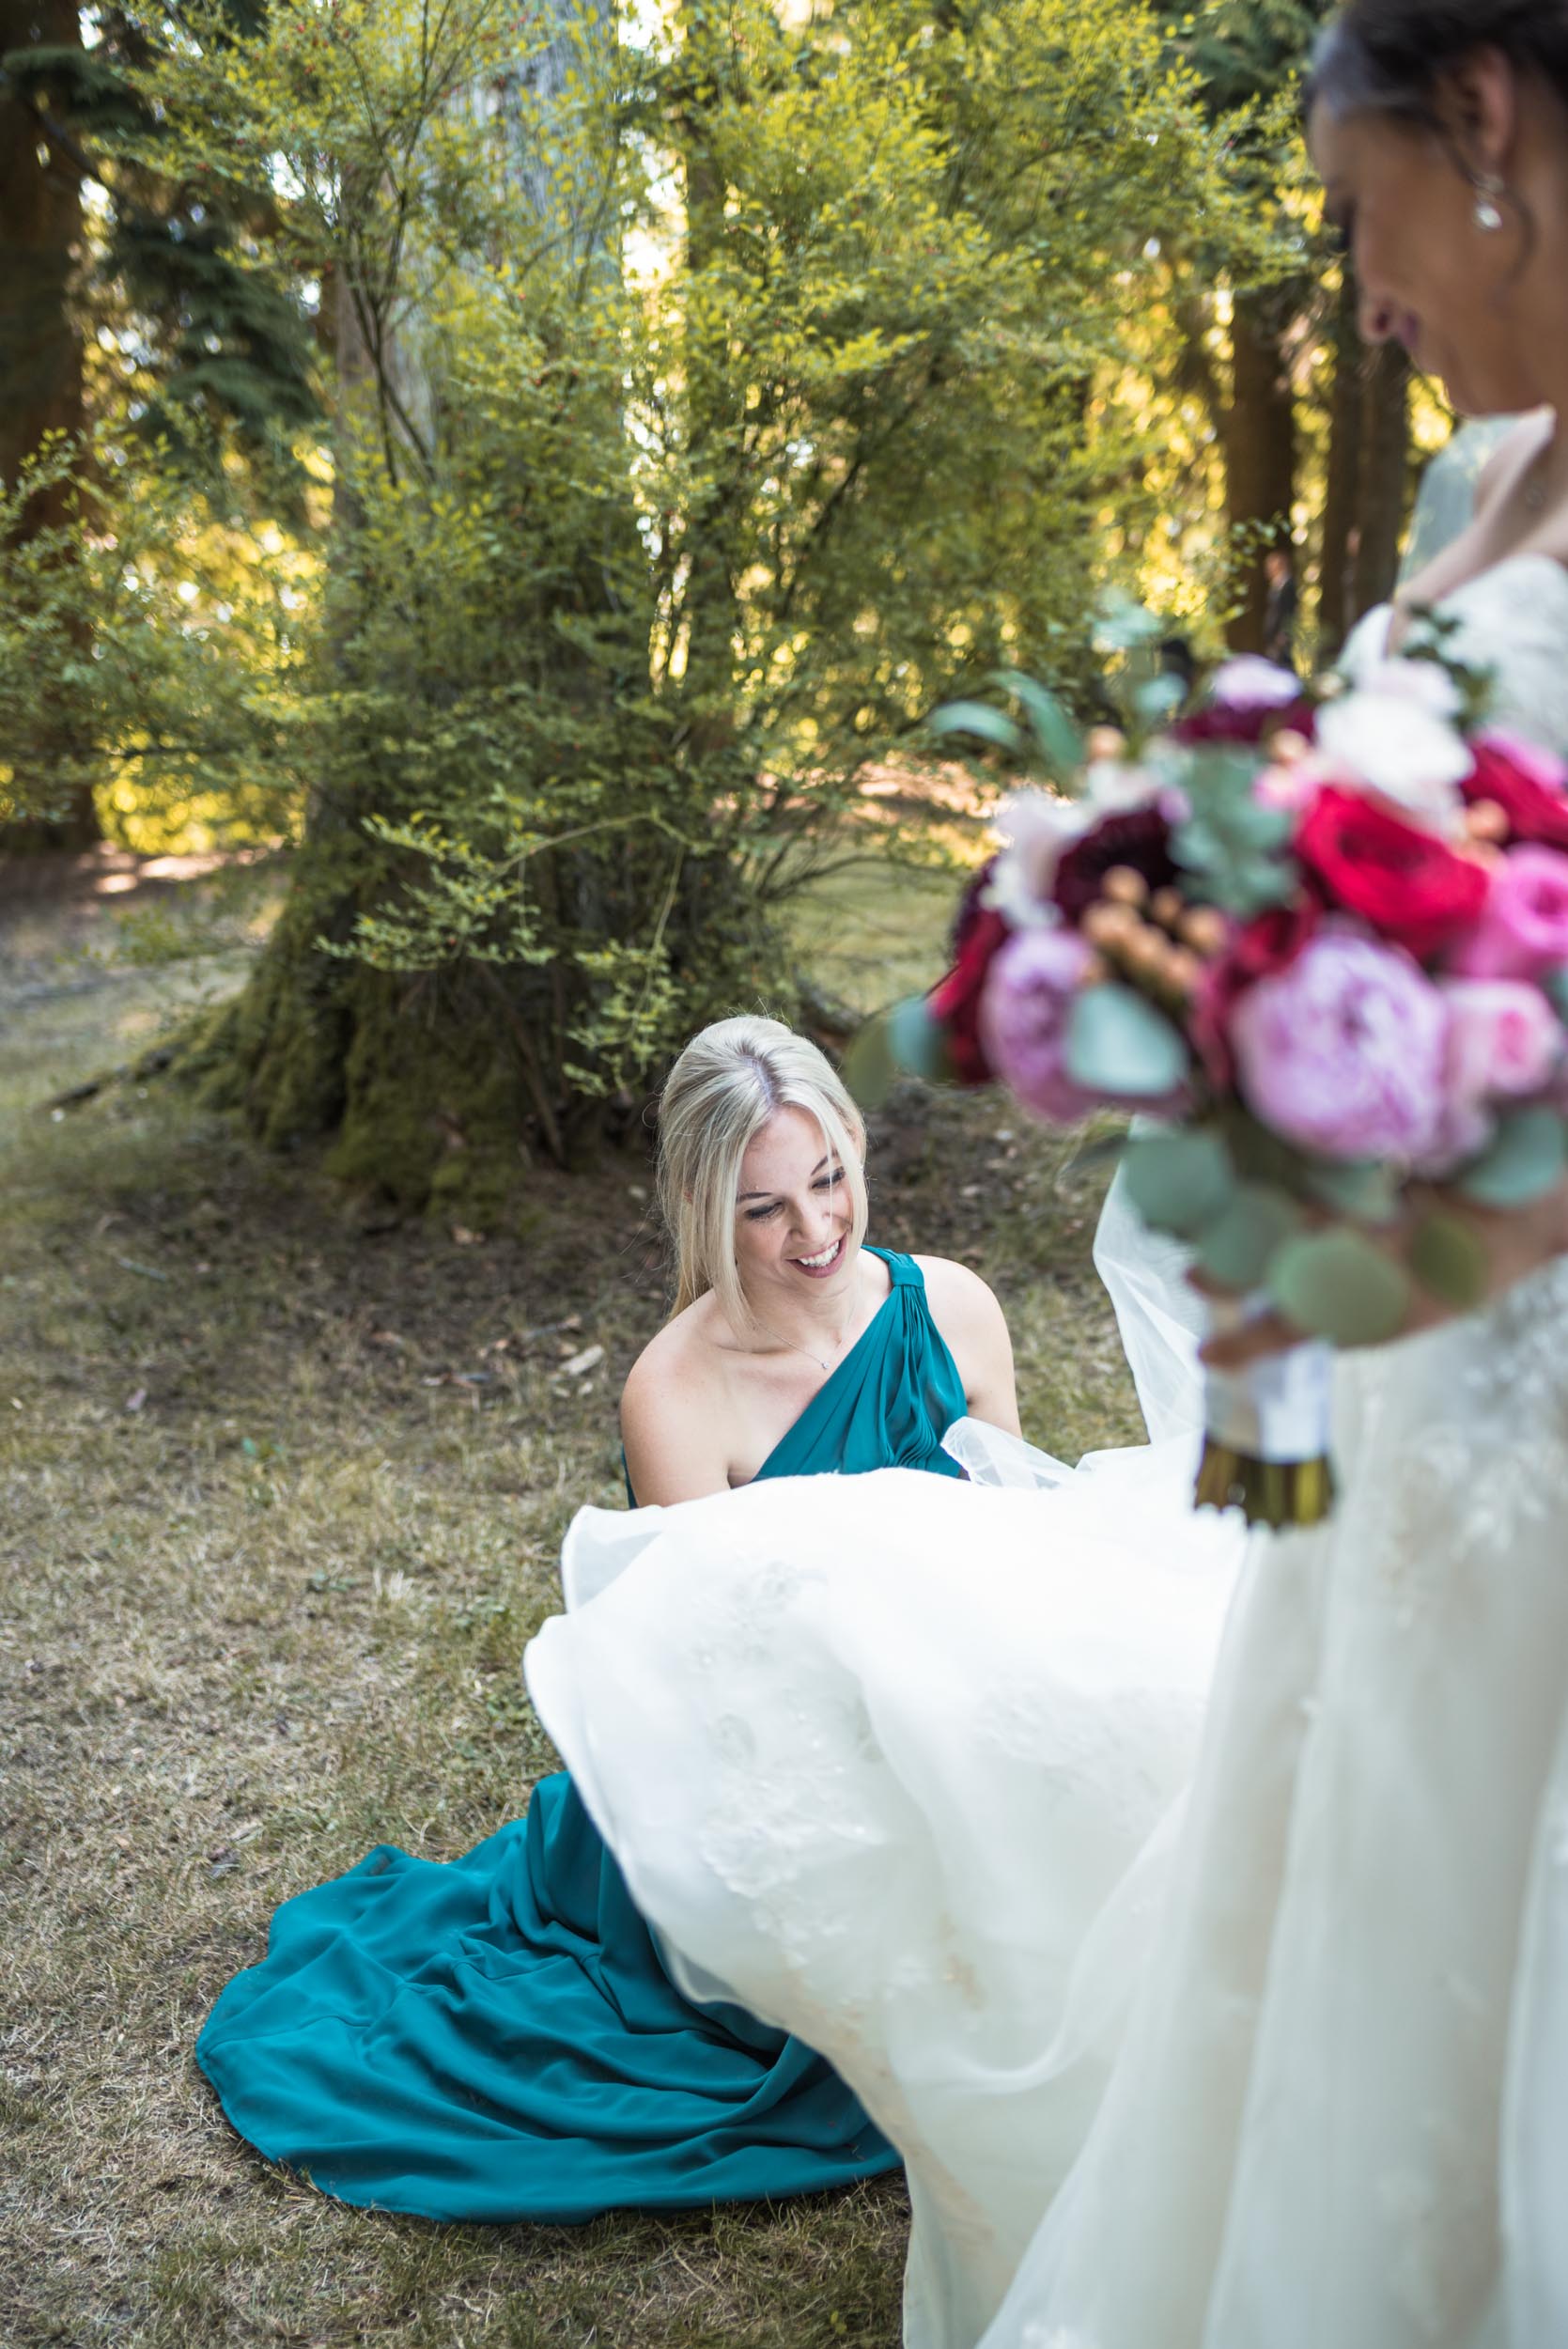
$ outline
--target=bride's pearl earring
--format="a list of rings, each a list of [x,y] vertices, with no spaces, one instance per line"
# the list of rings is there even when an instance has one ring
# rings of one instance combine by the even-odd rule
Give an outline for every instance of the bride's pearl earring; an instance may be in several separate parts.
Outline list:
[[[1474,218],[1478,227],[1487,233],[1497,232],[1503,226],[1503,214],[1498,199],[1504,194],[1504,182],[1497,174],[1485,173],[1477,176]]]

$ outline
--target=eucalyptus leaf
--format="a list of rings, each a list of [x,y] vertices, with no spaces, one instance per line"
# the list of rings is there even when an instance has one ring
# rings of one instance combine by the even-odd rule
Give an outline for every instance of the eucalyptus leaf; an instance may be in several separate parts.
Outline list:
[[[1179,862],[1191,869],[1203,870],[1221,860],[1226,852],[1226,846],[1217,828],[1200,816],[1194,816],[1177,828],[1174,845]]]
[[[1133,696],[1133,705],[1141,718],[1151,726],[1158,727],[1174,716],[1188,698],[1188,689],[1181,677],[1171,674],[1161,674],[1140,685]]]
[[[1490,1148],[1463,1171],[1455,1186],[1465,1197],[1486,1206],[1506,1210],[1530,1204],[1549,1192],[1568,1170],[1568,1132],[1560,1113],[1541,1104],[1517,1111],[1502,1120]]]
[[[1568,965],[1560,965],[1543,975],[1539,982],[1555,1009],[1563,1019],[1568,1020]]]
[[[1284,857],[1294,823],[1287,812],[1261,804],[1254,796],[1256,760],[1223,747],[1194,758],[1184,786],[1191,812],[1172,834],[1172,854],[1194,879],[1194,894],[1246,918],[1288,900],[1296,888],[1296,876]]]
[[[1254,799],[1240,799],[1227,809],[1224,831],[1228,846],[1237,845],[1266,853],[1279,851],[1284,848],[1292,836],[1294,819],[1285,811],[1262,804]]]
[[[1415,1293],[1409,1277],[1400,1265],[1359,1232],[1340,1225],[1323,1233],[1297,1236],[1286,1241],[1272,1259],[1266,1283],[1272,1300],[1302,1331],[1345,1347],[1384,1343],[1397,1335],[1404,1326]]]
[[[1300,1179],[1301,1153],[1234,1100],[1222,1104],[1219,1113],[1221,1129],[1237,1173],[1246,1180],[1279,1189],[1296,1189]]]
[[[896,1071],[918,1077],[932,1084],[948,1081],[953,1073],[951,1057],[944,1031],[933,1016],[924,996],[915,996],[899,1003],[885,1017],[886,1042]]]
[[[1172,840],[1177,859],[1190,873],[1189,894],[1200,902],[1209,903],[1244,920],[1273,908],[1288,903],[1296,892],[1296,879],[1288,863],[1237,852],[1223,853],[1202,863],[1184,853],[1185,827]]]
[[[1125,1129],[1111,1133],[1102,1134],[1085,1142],[1074,1150],[1063,1170],[1066,1176],[1073,1177],[1094,1172],[1107,1164],[1115,1165],[1122,1159],[1128,1146],[1128,1137]]]
[[[1109,983],[1087,988],[1076,997],[1066,1024],[1065,1055],[1068,1073],[1078,1085],[1116,1097],[1148,1101],[1172,1093],[1187,1076],[1189,1063],[1186,1042],[1170,1020],[1141,996],[1123,985]]]
[[[877,1110],[887,1098],[897,1074],[888,1038],[886,1019],[879,1017],[864,1021],[847,1046],[842,1066],[843,1079],[850,1095],[863,1110]]]
[[[1412,1235],[1407,1252],[1416,1278],[1435,1298],[1460,1312],[1471,1311],[1485,1299],[1489,1283],[1489,1266],[1486,1249],[1474,1228],[1457,1214],[1437,1209],[1421,1220]]]
[[[1110,651],[1128,652],[1158,641],[1166,631],[1166,623],[1158,616],[1125,595],[1113,592],[1104,599],[1096,621],[1094,632],[1096,645]]]
[[[1075,782],[1088,754],[1082,736],[1056,695],[1020,671],[1007,670],[997,673],[992,682],[1014,695],[1025,710],[1044,765],[1060,782]]]
[[[970,735],[1017,754],[1025,749],[1025,736],[1013,719],[989,705],[974,701],[958,701],[939,708],[929,720],[930,731],[939,736]]]
[[[1245,1184],[1236,1187],[1220,1214],[1205,1225],[1199,1237],[1196,1255],[1200,1267],[1224,1287],[1250,1293],[1263,1284],[1275,1253],[1303,1226],[1303,1210],[1288,1192],[1272,1186]]]
[[[1221,1138],[1211,1130],[1192,1128],[1161,1134],[1139,1135],[1128,1143],[1123,1158],[1124,1184],[1130,1202],[1149,1227],[1186,1237],[1195,1234],[1222,1213],[1235,1188],[1231,1158]]]
[[[1305,1180],[1313,1198],[1342,1215],[1362,1222],[1382,1226],[1393,1221],[1399,1211],[1399,1181],[1396,1173],[1387,1162],[1372,1160],[1340,1161],[1322,1159],[1308,1162]]]

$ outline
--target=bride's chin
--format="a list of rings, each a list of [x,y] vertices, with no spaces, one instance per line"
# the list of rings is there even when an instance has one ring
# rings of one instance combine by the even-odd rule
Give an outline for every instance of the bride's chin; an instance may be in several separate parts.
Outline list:
[[[1523,415],[1542,404],[1539,392],[1522,383],[1481,381],[1456,368],[1432,366],[1429,370],[1441,383],[1445,397],[1457,416],[1467,422]]]

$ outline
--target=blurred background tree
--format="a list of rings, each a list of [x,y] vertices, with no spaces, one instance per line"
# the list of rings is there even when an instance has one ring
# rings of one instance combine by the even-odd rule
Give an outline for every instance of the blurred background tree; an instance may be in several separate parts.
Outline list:
[[[28,460],[43,460],[7,513],[6,552],[14,615],[31,620],[31,683],[41,661],[51,688],[29,727],[8,726],[4,742],[31,770],[14,788],[34,810],[26,832],[13,824],[6,847],[82,847],[100,837],[107,738],[101,671],[87,668],[103,581],[80,580],[74,595],[52,574],[82,565],[92,469],[59,465],[57,436],[76,441],[87,427],[130,432],[144,460],[156,452],[175,506],[221,483],[212,460],[225,444],[264,474],[287,510],[300,518],[300,435],[319,420],[308,292],[256,266],[273,214],[270,194],[200,183],[173,152],[161,156],[155,103],[139,75],[162,54],[168,28],[113,8],[81,11],[68,0],[0,0],[0,483],[15,492]],[[223,13],[232,39],[256,35],[263,10],[251,0],[229,0]]]
[[[1292,536],[1330,637],[1374,578],[1410,474],[1410,404],[1338,347],[1349,296],[1327,296],[1289,88],[1320,9],[1306,0],[1227,1],[1183,21],[1120,0],[682,0],[624,15],[610,0],[213,0],[87,16],[1,8],[5,103],[31,159],[0,181],[0,238],[36,257],[0,339],[0,383],[37,379],[0,454],[0,806],[17,841],[49,818],[81,838],[88,812],[129,845],[290,843],[287,902],[251,980],[187,1054],[205,1084],[279,1146],[325,1138],[337,1171],[409,1203],[504,1198],[535,1154],[566,1161],[640,1110],[651,1071],[702,1019],[758,999],[792,1007],[787,898],[854,857],[939,855],[922,723],[935,702],[1017,663],[1094,708],[1095,601],[1108,584],[1147,597],[1210,649],[1258,636],[1262,549]]]

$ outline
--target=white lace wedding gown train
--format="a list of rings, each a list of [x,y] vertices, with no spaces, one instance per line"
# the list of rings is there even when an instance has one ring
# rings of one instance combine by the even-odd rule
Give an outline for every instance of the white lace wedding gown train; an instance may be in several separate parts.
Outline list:
[[[591,1517],[573,1529],[567,1568],[582,1589],[634,1563],[530,1651],[534,1692],[638,1899],[692,1967],[824,2049],[908,2155],[914,2211],[906,2338],[919,2348],[1198,2349],[1568,2349],[1568,1269],[1556,1268],[1467,1323],[1341,1365],[1335,1409],[1344,1498],[1329,1528],[1250,1544],[1227,1625],[1191,1791],[1181,1805],[1229,1559],[1187,1512],[1162,1449],[1098,1462],[1048,1491],[996,1493],[888,1476],[735,1495],[612,1531]],[[1568,573],[1532,555],[1505,563],[1450,599],[1464,656],[1496,668],[1501,718],[1568,750]]]

